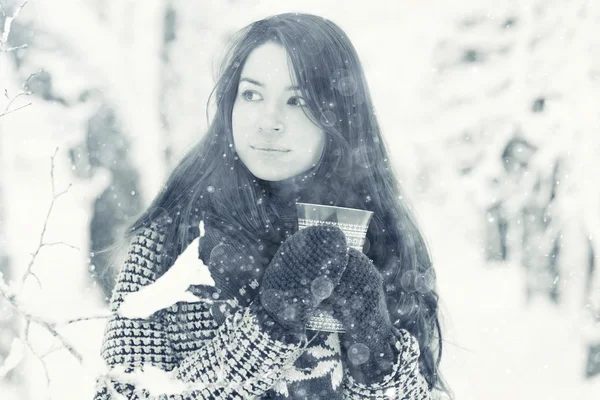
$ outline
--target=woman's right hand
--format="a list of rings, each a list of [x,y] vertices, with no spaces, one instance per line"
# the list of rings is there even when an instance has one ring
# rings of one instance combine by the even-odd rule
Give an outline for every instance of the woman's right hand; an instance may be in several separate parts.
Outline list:
[[[259,292],[260,304],[266,313],[277,323],[290,332],[303,334],[306,324],[319,304],[324,300],[329,297],[339,282],[347,264],[348,258],[348,248],[344,233],[338,227],[312,226],[299,231],[287,239],[280,247],[267,268],[263,277]]]

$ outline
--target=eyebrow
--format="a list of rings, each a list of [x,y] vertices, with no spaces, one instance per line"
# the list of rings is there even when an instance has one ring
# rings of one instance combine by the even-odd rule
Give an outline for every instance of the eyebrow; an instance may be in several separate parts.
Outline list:
[[[240,79],[240,83],[245,81],[260,87],[265,87],[265,84],[262,83],[253,79],[245,77],[244,77]],[[288,86],[284,89],[287,91],[295,91],[300,90],[300,87],[296,85],[290,85],[292,86]]]

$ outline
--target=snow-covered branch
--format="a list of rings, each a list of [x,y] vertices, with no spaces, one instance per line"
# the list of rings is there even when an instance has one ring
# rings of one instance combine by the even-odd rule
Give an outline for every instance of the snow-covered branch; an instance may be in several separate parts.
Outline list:
[[[13,51],[27,47],[27,45],[18,46],[11,48],[7,48],[6,46],[13,22],[17,18],[24,7],[28,2],[28,0],[25,0],[21,6],[16,9],[12,16],[7,16],[4,12],[0,4],[0,11],[3,15],[5,17],[4,26],[3,30],[0,36],[0,51],[6,52]]]
[[[30,312],[27,308],[20,300],[20,294],[26,280],[30,275],[36,278],[41,286],[39,278],[33,273],[32,268],[41,249],[46,246],[58,244],[56,243],[44,243],[44,237],[55,202],[59,197],[67,192],[68,188],[61,192],[56,193],[54,176],[54,162],[58,147],[51,157],[51,164],[50,173],[52,189],[52,199],[44,221],[42,230],[37,248],[32,255],[32,258],[20,283],[21,288],[17,290],[14,283],[6,282],[0,272],[0,294],[14,310],[17,314],[25,320],[25,323],[21,338],[16,338],[11,349],[9,356],[0,368],[0,373],[7,373],[17,365],[21,357],[16,362],[14,354],[23,346],[26,346],[34,357],[39,360],[44,369],[47,383],[49,383],[49,379],[48,368],[44,360],[44,356],[40,355],[34,348],[29,339],[29,331],[32,323],[44,328],[49,333],[60,343],[61,347],[65,349],[80,362],[84,362],[81,353],[70,342],[65,336],[58,331],[59,326],[97,318],[105,318],[109,315],[82,317],[60,322],[55,322]],[[68,245],[69,247],[77,249],[75,246]]]
[[[6,299],[16,312],[26,320],[27,331],[30,323],[34,323],[43,327],[57,339],[58,339],[65,348],[75,357],[80,361],[82,361],[82,357],[78,351],[70,344],[66,338],[57,331],[57,324],[42,317],[31,313],[20,303],[17,293],[0,277],[0,295]],[[25,336],[25,341],[28,341]]]
[[[20,337],[15,339],[9,356],[0,367],[0,377],[16,367],[22,358],[23,349],[27,348],[43,367],[46,381],[49,385],[50,379],[45,357],[58,349],[65,349],[83,366],[90,365],[89,361],[85,360],[81,352],[58,330],[62,327],[84,321],[109,318],[115,315],[109,312],[60,320],[53,320],[33,313],[19,299],[28,276],[33,276],[41,286],[41,282],[32,270],[38,255],[43,247],[58,245],[65,245],[74,249],[79,249],[64,242],[45,242],[44,238],[48,227],[48,223],[57,199],[68,192],[70,185],[64,190],[57,193],[54,172],[57,148],[51,158],[50,173],[52,192],[52,198],[44,220],[38,244],[17,289],[17,284],[5,281],[0,272],[0,294],[20,317],[26,321]],[[200,299],[187,290],[190,285],[215,285],[207,267],[197,257],[196,250],[198,246],[198,241],[204,234],[203,221],[200,226],[200,237],[191,243],[170,269],[154,283],[126,296],[119,310],[119,315],[129,318],[146,318],[158,311],[179,302],[197,302],[202,301],[213,302],[209,299]],[[138,387],[153,391],[181,393],[180,392],[205,388],[205,385],[185,385],[172,379],[167,372],[156,370],[156,368],[147,368],[138,373],[128,374],[118,370],[109,370],[104,364],[95,371],[100,379],[109,382],[113,379],[120,382],[135,382]],[[36,350],[30,341],[29,332],[32,324],[36,324],[52,335],[59,345],[41,354]]]

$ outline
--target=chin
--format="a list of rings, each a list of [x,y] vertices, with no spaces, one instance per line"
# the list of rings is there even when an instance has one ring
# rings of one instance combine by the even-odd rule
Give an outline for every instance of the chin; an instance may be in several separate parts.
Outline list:
[[[285,173],[281,171],[272,170],[256,169],[250,169],[250,172],[256,177],[263,180],[268,181],[276,182],[285,180],[293,177],[293,174]]]

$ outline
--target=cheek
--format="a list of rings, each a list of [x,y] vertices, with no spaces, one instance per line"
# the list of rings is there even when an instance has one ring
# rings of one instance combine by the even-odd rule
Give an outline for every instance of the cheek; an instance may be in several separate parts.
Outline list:
[[[242,106],[234,105],[232,112],[232,132],[235,140],[241,140],[248,135],[250,128],[255,124],[256,118],[254,113]]]
[[[316,162],[320,159],[322,154],[324,150],[325,142],[325,133],[319,130],[316,130],[311,138],[310,142],[311,153],[312,157],[311,158],[312,162]]]
[[[297,143],[301,143],[305,148],[307,150],[305,159],[314,162],[319,160],[324,149],[326,134],[307,117],[303,114],[298,114],[293,117],[295,118],[290,118],[291,125],[297,140]]]
[[[241,120],[246,120],[250,119],[255,118],[256,112],[257,114],[256,104],[251,103],[237,98],[234,103],[232,110],[233,115],[237,118]]]

